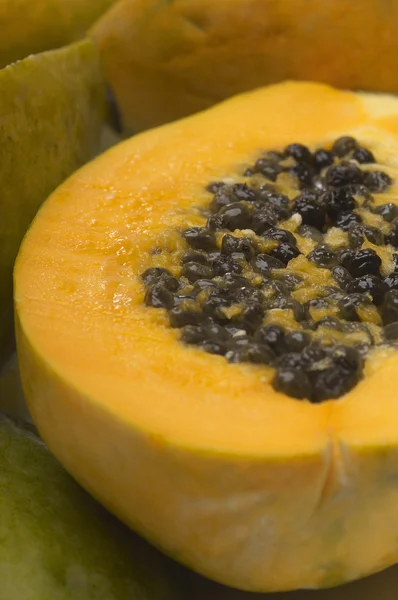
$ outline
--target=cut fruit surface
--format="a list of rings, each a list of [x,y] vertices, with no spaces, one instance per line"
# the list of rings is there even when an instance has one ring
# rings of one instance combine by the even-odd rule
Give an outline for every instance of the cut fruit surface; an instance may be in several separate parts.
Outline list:
[[[127,523],[184,563],[216,580],[243,589],[261,591],[337,585],[391,565],[398,557],[396,502],[398,489],[395,473],[398,450],[398,429],[395,422],[398,354],[393,343],[381,343],[385,315],[375,301],[345,305],[333,316],[345,323],[367,324],[374,333],[360,379],[336,400],[314,404],[273,388],[274,362],[229,364],[225,358],[181,342],[180,326],[170,327],[170,305],[155,309],[157,299],[168,297],[164,290],[145,304],[145,270],[164,267],[171,271],[165,291],[175,293],[174,277],[188,288],[202,264],[197,257],[183,274],[183,252],[209,253],[216,237],[217,265],[223,248],[237,243],[223,238],[262,237],[262,251],[239,244],[243,257],[232,256],[246,278],[252,277],[248,264],[251,260],[283,263],[271,275],[251,280],[262,294],[276,291],[275,276],[285,275],[284,286],[293,285],[299,307],[310,301],[309,288],[332,287],[341,293],[345,271],[332,278],[331,253],[346,249],[351,234],[354,256],[351,271],[361,269],[381,280],[393,272],[393,223],[379,216],[379,205],[396,204],[398,168],[398,101],[388,96],[358,95],[311,83],[285,83],[237,97],[203,113],[128,140],[105,153],[67,180],[41,208],[20,250],[15,269],[15,300],[18,346],[24,388],[31,413],[49,447],[77,480]],[[245,183],[250,187],[275,186],[273,193],[287,196],[288,213],[270,238],[252,231],[255,198],[239,208],[240,227],[235,231],[237,214],[222,204],[214,183]],[[300,233],[292,252],[292,239],[309,205],[297,200],[302,185],[315,188],[324,184],[325,223],[308,225],[318,243]],[[267,307],[263,317],[273,323],[283,314],[283,325],[298,353],[308,343],[291,335],[294,329],[313,336],[312,325],[325,316],[320,306],[310,305],[309,327],[304,328],[289,306]],[[385,228],[384,239],[372,237],[367,230],[344,232],[340,214],[358,215]],[[270,152],[282,171],[254,173],[253,164]],[[186,229],[206,226],[211,202],[213,219],[199,245]],[[363,187],[343,197],[344,213],[338,208],[335,191],[352,185]],[[307,255],[323,246],[324,237],[331,250],[310,260]],[[229,305],[223,316],[233,324],[240,311]],[[232,285],[232,272],[221,274],[221,285]],[[222,227],[213,229],[214,218],[222,216]],[[311,161],[311,177],[300,178]],[[394,314],[394,299],[385,314]],[[355,348],[364,341],[360,336],[353,341]],[[197,299],[187,309],[198,311]],[[389,219],[394,209],[382,209]]]
[[[0,205],[0,365],[10,352],[10,341],[12,329],[12,273],[13,265],[22,237],[41,203],[56,186],[72,172],[93,156],[99,147],[101,131],[105,116],[105,90],[96,52],[91,42],[85,41],[57,51],[40,54],[19,62],[0,71],[0,159],[0,177],[2,199]]]
[[[57,600],[176,600],[182,597],[182,581],[175,566],[120,524],[77,485],[50,453],[31,425],[17,422],[0,413],[0,483],[1,535],[0,546],[1,600],[42,600],[46,598]]]

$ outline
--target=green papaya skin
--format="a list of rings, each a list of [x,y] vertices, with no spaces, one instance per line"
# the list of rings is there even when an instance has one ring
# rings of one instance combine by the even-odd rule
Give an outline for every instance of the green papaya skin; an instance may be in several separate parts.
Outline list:
[[[12,276],[13,264],[22,238],[42,202],[65,178],[94,155],[99,147],[102,126],[106,117],[106,91],[96,49],[90,41],[86,40],[59,50],[33,56],[0,70],[0,311],[0,366],[10,353],[13,328],[12,313]]]
[[[182,576],[179,567],[124,527],[77,485],[49,452],[37,435],[33,426],[0,414],[0,600],[185,600]]]
[[[2,35],[0,37],[0,68],[26,57],[31,54],[58,48],[73,42],[83,37],[89,26],[94,23],[116,0],[0,0],[0,22]]]

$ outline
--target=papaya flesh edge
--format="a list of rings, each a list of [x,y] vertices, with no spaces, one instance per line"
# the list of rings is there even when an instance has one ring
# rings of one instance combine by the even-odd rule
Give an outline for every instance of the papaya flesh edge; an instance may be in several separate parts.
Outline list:
[[[398,44],[396,33],[398,18],[398,0],[375,0],[322,2],[265,0],[175,0],[171,2],[160,0],[120,0],[89,30],[100,50],[108,81],[115,92],[126,129],[135,132],[197,112],[235,94],[288,79],[298,80],[309,79],[344,88],[374,91],[398,92],[397,66]]]
[[[106,152],[65,181],[41,208],[22,244],[14,272],[17,340],[23,385],[31,414],[43,438],[59,460],[83,486],[126,523],[175,558],[216,581],[245,590],[270,591],[334,586],[380,570],[398,560],[398,474],[398,430],[395,420],[398,354],[392,350],[367,361],[365,378],[341,400],[314,405],[287,397],[272,390],[266,368],[228,364],[224,359],[181,345],[162,312],[144,307],[140,274],[148,265],[151,250],[161,243],[172,249],[177,245],[176,228],[197,224],[200,211],[191,210],[208,202],[207,183],[233,173],[264,149],[275,149],[297,140],[314,148],[344,135],[353,135],[370,149],[398,180],[398,101],[392,97],[342,92],[321,84],[287,82],[234,98],[205,112],[129,139]]]

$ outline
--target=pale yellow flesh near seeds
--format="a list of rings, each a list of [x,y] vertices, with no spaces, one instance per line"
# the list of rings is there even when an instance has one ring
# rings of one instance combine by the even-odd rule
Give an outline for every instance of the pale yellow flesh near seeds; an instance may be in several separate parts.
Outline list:
[[[20,251],[15,270],[15,302],[19,351],[24,388],[32,415],[47,443],[64,465],[90,491],[121,518],[178,559],[218,581],[249,590],[277,590],[335,585],[380,569],[398,560],[398,476],[398,428],[395,417],[398,354],[378,353],[368,364],[365,380],[340,401],[313,405],[276,394],[269,385],[270,369],[229,365],[225,360],[179,345],[162,312],[142,307],[143,289],[135,276],[150,264],[147,252],[161,242],[173,249],[180,244],[172,228],[202,221],[190,208],[210,200],[202,187],[212,179],[231,174],[254,158],[260,149],[300,141],[315,147],[349,132],[371,148],[389,173],[398,177],[398,102],[388,97],[357,96],[320,85],[286,83],[239,97],[202,114],[128,140],[81,170],[60,187],[40,211]],[[396,185],[389,194],[377,202],[396,197]]]

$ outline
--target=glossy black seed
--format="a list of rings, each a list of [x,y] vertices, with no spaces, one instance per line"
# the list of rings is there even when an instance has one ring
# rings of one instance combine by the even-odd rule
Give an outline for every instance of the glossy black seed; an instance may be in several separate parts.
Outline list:
[[[290,211],[290,203],[289,199],[285,194],[275,193],[269,193],[265,198],[261,192],[259,197],[265,202],[272,206],[276,210],[277,210],[280,218],[286,218]]]
[[[235,259],[245,259],[249,261],[253,259],[255,255],[255,250],[253,244],[249,238],[240,238],[232,236],[233,235],[225,234],[222,239],[221,250],[222,254],[231,256]]]
[[[214,276],[222,276],[228,273],[232,273],[239,274],[242,270],[242,266],[230,257],[228,256],[220,255],[213,260],[211,264]]]
[[[313,376],[313,392],[312,401],[318,403],[330,399],[336,399],[349,392],[358,382],[361,377],[361,373],[349,371],[338,365],[334,365],[327,369],[318,371]]]
[[[385,339],[388,340],[398,340],[398,322],[392,322],[384,327],[384,331],[383,331]]]
[[[237,348],[228,353],[228,360],[232,363],[249,362],[255,364],[269,364],[273,361],[274,356],[270,348],[265,345],[253,342],[244,347]]]
[[[274,361],[275,368],[287,367],[294,368],[302,368],[303,366],[301,354],[298,352],[289,352],[281,355]]]
[[[316,195],[310,192],[305,192],[296,198],[293,205],[293,210],[301,215],[303,224],[312,226],[318,229],[322,229],[325,223],[326,215],[325,205],[319,203]]]
[[[303,163],[312,164],[313,160],[312,154],[310,150],[305,145],[298,143],[292,143],[285,148],[284,153],[284,157],[291,157],[295,159],[299,163]]]
[[[228,349],[227,348],[227,344],[221,341],[211,340],[206,340],[201,344],[203,349],[204,350],[210,354],[221,355],[225,355]]]
[[[345,289],[352,279],[352,277],[348,271],[348,270],[343,267],[339,265],[339,266],[334,267],[331,271],[332,276],[337,282],[342,289]]]
[[[237,183],[232,186],[231,191],[233,195],[237,201],[252,202],[256,201],[257,195],[255,190],[244,183]]]
[[[300,253],[298,249],[290,244],[281,241],[278,245],[269,252],[269,255],[281,261],[285,264],[288,264],[289,261],[297,257]]]
[[[255,271],[264,275],[268,275],[272,269],[278,269],[285,268],[285,264],[280,260],[266,254],[260,254],[255,257],[254,261],[252,261],[252,265]]]
[[[218,289],[218,287],[216,283],[210,279],[200,279],[195,282],[195,283],[192,289],[192,294],[196,296],[198,294],[202,291],[202,290],[211,288],[214,289]]]
[[[296,246],[296,239],[293,234],[289,231],[282,229],[272,227],[263,233],[263,237],[267,239],[275,240],[275,241],[288,243],[292,246]]]
[[[206,338],[206,333],[204,327],[196,325],[187,325],[182,328],[181,339],[184,343],[189,344],[196,345],[202,343]]]
[[[395,217],[391,223],[391,228],[390,232],[388,236],[386,236],[386,243],[390,244],[396,247],[398,246],[398,216],[396,219]]]
[[[348,234],[349,243],[352,248],[360,248],[366,240],[376,245],[384,245],[384,238],[383,234],[380,230],[375,227],[368,225],[359,225],[355,224],[350,227]]]
[[[314,263],[318,266],[322,268],[326,268],[330,269],[338,264],[338,258],[335,252],[332,251],[329,247],[325,246],[321,246],[316,248],[311,252],[307,256],[308,260]]]
[[[332,186],[339,187],[351,184],[358,184],[362,183],[363,179],[363,174],[360,168],[353,163],[346,161],[342,161],[340,164],[329,167],[326,173],[326,182]]]
[[[189,262],[193,262],[203,264],[208,264],[208,256],[206,253],[199,251],[191,250],[189,250],[183,254],[181,258],[182,265]]]
[[[183,327],[187,325],[197,325],[201,323],[204,319],[204,315],[200,311],[194,310],[189,310],[185,309],[181,306],[177,306],[168,311],[170,326],[173,328],[179,328]]]
[[[396,205],[392,203],[387,203],[378,206],[374,210],[375,213],[381,215],[385,221],[390,222],[392,222],[398,215],[398,210]]]
[[[372,152],[367,149],[363,147],[358,147],[353,153],[351,158],[362,164],[371,163],[376,163],[375,158]]]
[[[382,315],[384,326],[394,322],[398,321],[398,290],[389,290],[385,295],[382,307]]]
[[[147,306],[151,306],[155,308],[170,308],[174,305],[173,294],[161,283],[154,283],[153,285],[149,286],[146,292],[145,297],[145,303]]]
[[[311,186],[313,177],[315,173],[312,167],[304,163],[298,163],[289,169],[290,174],[298,179],[300,183],[300,187],[307,187]]]
[[[260,185],[257,189],[256,187],[256,192],[257,200],[262,200],[260,201],[268,200],[268,198],[272,195],[278,194],[275,189],[275,185],[268,183]]]
[[[284,340],[285,332],[284,328],[280,326],[275,324],[276,325],[266,325],[259,328],[254,335],[254,339],[259,342],[265,344],[272,349],[274,353],[278,355],[282,353],[284,348]]]
[[[263,286],[262,286],[264,290],[272,290],[275,292],[275,296],[277,296],[290,297],[290,290],[288,286],[282,281],[278,279],[278,280],[264,282]]]
[[[254,232],[258,235],[260,235],[277,223],[278,217],[272,209],[268,209],[268,207],[253,211],[251,227]]]
[[[257,160],[254,166],[255,172],[258,172],[271,181],[276,181],[277,177],[282,171],[283,169],[278,163],[271,159],[266,157],[264,157]]]
[[[392,258],[394,265],[394,271],[397,272],[398,270],[398,254],[396,253],[395,252],[392,256]]]
[[[241,304],[253,303],[262,304],[264,301],[264,296],[260,290],[255,288],[242,287],[234,291],[234,298],[236,303],[243,303]]]
[[[280,296],[271,300],[267,304],[267,309],[270,310],[274,309],[291,310],[293,311],[294,318],[298,321],[300,321],[306,318],[306,316],[304,308],[298,301],[293,298],[284,296]]]
[[[254,341],[253,337],[250,335],[237,335],[235,336],[234,336],[230,343],[230,347],[233,348],[237,348],[246,347],[253,343]],[[240,328],[240,331],[242,331],[242,328]]]
[[[216,182],[212,182],[207,185],[206,190],[214,194],[218,192],[224,187],[227,185],[224,182],[220,181],[214,181]]]
[[[382,263],[381,259],[373,249],[364,248],[344,254],[344,259],[340,253],[341,264],[346,268],[353,277],[360,277],[368,274],[379,275],[379,270]]]
[[[222,230],[223,228],[223,222],[222,217],[218,214],[213,214],[207,219],[206,226],[210,231],[215,231]]]
[[[208,339],[212,339],[220,341],[228,341],[232,338],[230,334],[225,327],[218,324],[210,321],[210,322],[204,324],[203,329],[205,334]]]
[[[307,318],[312,318],[311,310],[327,310],[329,307],[329,303],[328,299],[324,298],[321,298],[317,297],[319,298],[314,298],[308,301],[303,304],[303,308],[306,314]]]
[[[250,211],[248,207],[245,203],[241,202],[234,202],[222,208],[219,213],[222,218],[223,227],[232,231],[239,229],[246,229],[250,227],[251,221],[251,216]]]
[[[222,284],[225,289],[230,290],[235,290],[239,288],[245,287],[250,288],[252,287],[252,283],[248,279],[243,276],[237,274],[231,273],[226,273],[222,280]]]
[[[178,306],[183,302],[187,301],[188,300],[195,300],[195,295],[188,295],[174,294],[173,299],[173,305],[172,305],[168,307],[171,308],[174,304],[174,306]]]
[[[361,217],[357,214],[352,212],[342,212],[338,214],[334,221],[335,226],[343,230],[344,231],[348,231],[351,226],[362,223]]]
[[[393,289],[394,289],[398,290],[398,273],[394,272],[384,278],[384,284],[386,285],[387,291]]]
[[[313,342],[312,344],[308,345],[302,350],[301,355],[301,359],[303,367],[308,371],[312,371],[318,369],[320,364],[322,364],[328,354],[327,349],[317,342]]]
[[[278,275],[277,282],[279,283],[283,283],[286,287],[289,292],[294,290],[302,281],[302,277],[299,275],[287,273],[288,274]]]
[[[228,320],[224,313],[223,314],[222,308],[228,307],[231,303],[231,299],[213,291],[203,303],[202,308],[204,315],[211,317],[220,322],[227,322]]]
[[[159,281],[162,278],[168,277],[173,278],[172,273],[168,270],[164,268],[158,267],[154,267],[146,269],[141,275],[141,279],[146,286],[147,286]]]
[[[354,150],[356,150],[359,146],[358,142],[353,137],[349,136],[342,136],[336,140],[333,144],[332,149],[332,153],[336,156],[340,158],[344,157],[348,154]]]
[[[357,310],[363,307],[371,305],[371,302],[368,296],[360,293],[347,294],[339,303],[340,314],[342,318],[348,321],[359,321],[361,320]]]
[[[306,373],[301,368],[281,367],[277,371],[272,381],[273,388],[277,391],[297,399],[311,398],[312,394],[312,387],[309,379]]]
[[[324,168],[330,166],[333,162],[333,155],[329,150],[320,149],[314,152],[313,159],[313,163],[316,169],[320,171]]]
[[[309,334],[303,331],[288,331],[285,335],[283,340],[284,346],[285,351],[292,353],[297,353],[302,351],[310,342],[310,338]]]
[[[234,202],[234,199],[229,186],[223,186],[220,190],[216,192],[212,201],[209,206],[210,210],[213,214],[217,213],[224,207]]]
[[[322,327],[325,327],[337,330],[338,332],[341,328],[341,324],[339,320],[335,317],[331,316],[325,316],[320,319],[314,323],[313,327],[314,331]]]
[[[187,242],[191,247],[197,250],[204,250],[208,251],[212,250],[216,248],[216,239],[215,234],[211,231],[204,227],[191,227],[182,232],[182,236]]]
[[[387,174],[383,172],[379,171],[367,171],[364,175],[364,184],[371,192],[376,193],[380,193],[385,191],[392,185],[393,181],[391,177]]]
[[[338,189],[328,190],[321,195],[320,200],[326,207],[326,212],[333,222],[340,213],[352,212],[356,207],[355,198],[344,188]]]
[[[181,273],[181,276],[186,278],[189,282],[193,283],[199,279],[211,279],[214,274],[213,269],[209,266],[194,262],[188,262],[183,265]]]
[[[366,275],[359,278],[353,279],[348,285],[346,289],[348,294],[354,294],[359,293],[370,294],[373,300],[374,304],[378,305],[382,303],[385,293],[388,289],[387,285],[383,280],[376,276],[372,275]]]
[[[363,366],[363,359],[359,353],[355,348],[347,346],[342,345],[338,345],[333,348],[331,352],[331,358],[334,364],[339,366],[348,371],[352,372],[357,373],[362,370]]]
[[[323,239],[323,236],[321,232],[316,228],[312,227],[308,225],[302,225],[298,228],[297,232],[298,234],[307,239],[311,239],[315,242],[317,243],[321,243]]]
[[[236,321],[238,324],[242,324],[246,330],[254,332],[262,323],[265,311],[263,306],[259,303],[252,303],[245,306],[241,313],[237,316]]]

